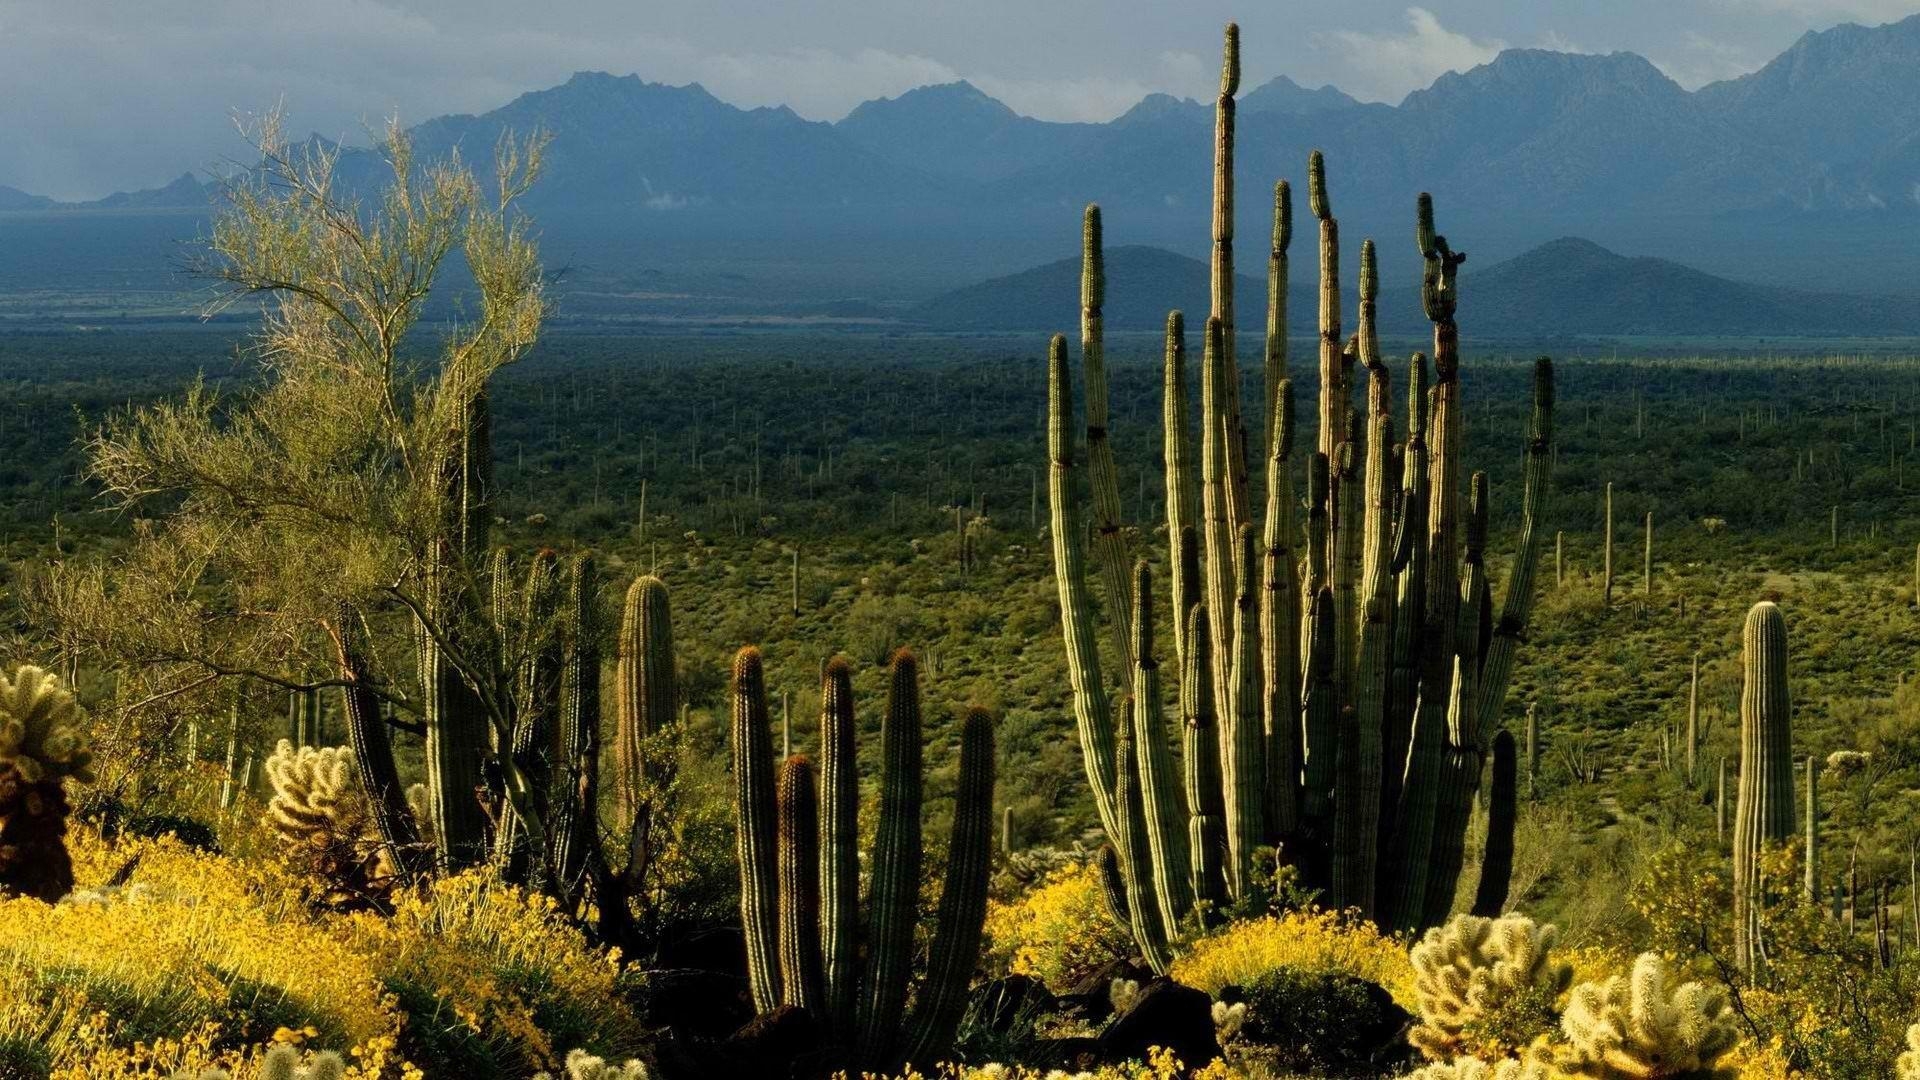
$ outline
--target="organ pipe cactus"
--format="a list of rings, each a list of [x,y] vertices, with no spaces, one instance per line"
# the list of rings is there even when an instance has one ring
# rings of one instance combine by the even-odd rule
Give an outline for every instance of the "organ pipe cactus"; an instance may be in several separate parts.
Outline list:
[[[1558,1065],[1567,1076],[1611,1080],[1733,1080],[1736,1072],[1715,1065],[1738,1041],[1738,1033],[1723,991],[1693,981],[1676,985],[1661,955],[1643,952],[1636,961],[1631,974],[1576,987],[1562,1018],[1562,1029],[1570,1045]]]
[[[1216,750],[1184,765],[1184,792],[1151,782],[1135,749],[1141,821],[1167,837],[1166,822],[1186,815],[1192,899],[1210,900],[1216,829],[1229,850],[1221,871],[1228,900],[1248,899],[1253,847],[1272,843],[1304,883],[1392,928],[1410,932],[1445,921],[1464,865],[1465,837],[1484,766],[1499,734],[1516,649],[1527,630],[1552,450],[1552,366],[1543,358],[1534,369],[1534,412],[1527,433],[1520,538],[1503,597],[1496,597],[1487,569],[1489,487],[1481,477],[1469,507],[1459,369],[1457,269],[1464,259],[1436,229],[1431,198],[1417,200],[1415,241],[1425,263],[1421,301],[1433,328],[1431,391],[1426,360],[1416,355],[1409,376],[1405,445],[1394,444],[1393,390],[1374,326],[1380,276],[1373,246],[1362,246],[1357,333],[1342,337],[1338,247],[1324,157],[1309,158],[1309,206],[1320,227],[1320,425],[1307,466],[1305,547],[1296,531],[1292,411],[1284,313],[1291,206],[1288,186],[1275,185],[1265,360],[1266,520],[1254,523],[1244,461],[1249,423],[1240,415],[1231,282],[1233,95],[1237,86],[1237,31],[1229,29],[1216,117],[1213,300],[1203,339],[1198,426],[1191,426],[1184,319],[1169,315],[1162,382],[1167,528],[1186,757],[1194,758],[1197,721],[1215,728]],[[1167,859],[1131,857],[1115,798],[1121,769],[1112,687],[1139,688],[1104,676],[1075,482],[1074,415],[1065,339],[1056,336],[1048,350],[1051,534],[1075,717],[1097,815],[1116,847],[1116,866],[1164,876]],[[1117,585],[1110,533],[1125,526],[1104,493],[1113,449],[1097,315],[1105,291],[1097,226],[1084,230],[1082,330],[1094,541],[1113,628],[1127,639],[1112,651],[1132,675],[1140,620],[1137,580]],[[1175,949],[1186,912],[1161,913],[1146,936],[1166,936]],[[1480,896],[1504,898],[1502,859],[1487,860]],[[1175,884],[1156,880],[1137,890],[1162,909]],[[1366,371],[1366,405],[1355,408],[1354,368]],[[1195,641],[1192,614],[1203,609],[1206,642]]]
[[[1491,772],[1491,786],[1488,799],[1488,830],[1482,857],[1482,870],[1472,914],[1489,917],[1500,915],[1507,902],[1514,851],[1514,832],[1517,820],[1518,773],[1516,744],[1511,732],[1503,731],[1494,739]]]
[[[559,734],[560,766],[553,779],[554,824],[551,832],[554,851],[551,861],[558,893],[569,911],[577,908],[586,879],[599,857],[599,756],[601,659],[597,588],[593,558],[581,552],[568,561],[561,633],[565,659],[562,668]]]
[[[32,665],[21,665],[10,678],[0,675],[0,893],[31,897],[53,903],[73,891],[73,868],[64,840],[70,807],[65,792],[65,779],[91,780],[92,751],[77,700],[54,674]]]
[[[1764,847],[1789,840],[1794,832],[1794,787],[1792,768],[1791,704],[1787,679],[1787,639],[1783,614],[1772,601],[1761,601],[1749,611],[1743,633],[1743,689],[1741,701],[1741,747],[1733,838],[1735,963],[1750,972],[1759,956],[1760,909],[1765,899],[1759,864]]]
[[[926,984],[921,989],[909,1024],[900,1023],[908,1001],[923,862],[920,837],[922,791],[920,694],[916,659],[904,648],[892,658],[886,716],[882,725],[882,778],[864,980],[858,959],[858,795],[850,666],[835,657],[823,672],[822,777],[817,791],[811,761],[797,754],[780,769],[777,799],[771,785],[774,771],[761,656],[749,646],[736,657],[734,684],[734,756],[739,865],[749,978],[757,1010],[768,1011],[782,1002],[814,1011],[854,1065],[886,1069],[908,1060],[931,1063],[948,1049],[963,1012],[969,979],[978,961],[992,852],[994,765],[993,720],[983,709],[971,709],[961,726],[960,777]]]

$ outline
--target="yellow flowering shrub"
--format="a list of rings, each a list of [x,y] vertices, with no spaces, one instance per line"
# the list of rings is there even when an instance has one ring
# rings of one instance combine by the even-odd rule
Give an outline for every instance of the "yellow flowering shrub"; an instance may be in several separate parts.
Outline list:
[[[1238,922],[1196,942],[1174,962],[1171,974],[1179,981],[1217,995],[1226,985],[1248,986],[1261,974],[1281,967],[1313,972],[1345,973],[1383,986],[1402,1007],[1416,1011],[1413,971],[1404,946],[1366,921],[1357,921],[1334,912],[1313,910]]]
[[[503,885],[483,872],[466,873],[398,897],[393,915],[329,913],[311,904],[312,888],[275,860],[230,858],[197,851],[169,838],[107,841],[80,826],[70,836],[79,888],[58,906],[25,899],[0,901],[0,1076],[84,1080],[126,1077],[159,1080],[216,1066],[247,1076],[273,1046],[338,1050],[348,1058],[351,1080],[421,1080],[425,1076],[517,1076],[560,1067],[566,1051],[577,1046],[625,1057],[639,1048],[640,1024],[625,1000],[626,976],[616,955],[592,947],[546,897]]]
[[[928,1073],[911,1068],[895,1077],[886,1078],[870,1073],[861,1074],[863,1080],[1178,1080],[1189,1075],[1193,1080],[1240,1080],[1245,1075],[1221,1060],[1189,1073],[1173,1052],[1157,1047],[1145,1062],[1136,1062],[1071,1073],[1056,1069],[1038,1069],[1026,1066],[995,1063],[976,1065],[945,1064]]]
[[[1101,897],[1097,871],[1092,865],[1077,865],[1059,870],[1012,903],[990,902],[985,924],[986,958],[989,969],[1033,976],[1055,991],[1061,993],[1105,963],[1133,953],[1130,933],[1116,924],[1107,911]]]

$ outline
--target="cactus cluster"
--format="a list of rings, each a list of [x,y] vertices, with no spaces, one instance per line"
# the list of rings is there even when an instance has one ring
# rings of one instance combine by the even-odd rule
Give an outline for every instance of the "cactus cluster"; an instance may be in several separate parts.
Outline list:
[[[1407,1080],[1554,1080],[1554,1073],[1546,1064],[1534,1059],[1505,1059],[1491,1063],[1475,1058],[1464,1058],[1453,1062],[1429,1064],[1407,1075]]]
[[[869,1068],[892,1068],[907,1060],[930,1064],[948,1049],[964,1012],[968,985],[979,956],[993,843],[994,725],[989,713],[971,708],[961,724],[959,776],[945,873],[924,981],[910,1017],[907,1013],[922,878],[926,873],[921,845],[922,731],[918,661],[903,648],[892,657],[886,712],[881,726],[882,770],[866,934],[859,933],[858,791],[851,667],[843,657],[828,662],[823,677],[819,786],[810,759],[795,754],[775,769],[761,654],[749,646],[734,659],[732,735],[741,907],[751,994],[759,1012],[790,1004],[810,1011],[852,1063]],[[863,939],[868,947],[864,969],[857,947]]]
[[[1516,914],[1497,919],[1465,915],[1454,917],[1446,926],[1430,929],[1411,951],[1421,1020],[1408,1033],[1409,1042],[1431,1061],[1445,1061],[1469,1053],[1488,1053],[1497,1056],[1516,1050],[1550,1028],[1559,996],[1567,990],[1573,969],[1551,957],[1558,929]]]
[[[1737,1043],[1739,1035],[1723,991],[1697,982],[1677,983],[1660,954],[1644,953],[1637,958],[1631,974],[1577,987],[1562,1018],[1562,1030],[1570,1045],[1558,1066],[1567,1076],[1609,1080],[1734,1080],[1734,1070],[1718,1068],[1715,1063]]]
[[[82,713],[72,693],[53,674],[32,665],[22,665],[11,678],[0,676],[0,895],[29,896],[53,903],[72,891],[74,882],[71,860],[64,841],[70,807],[65,792],[65,779],[90,780],[92,755]]]
[[[1552,368],[1543,358],[1534,369],[1534,416],[1527,436],[1522,533],[1503,605],[1495,607],[1485,564],[1489,507],[1485,477],[1464,477],[1455,274],[1463,259],[1434,228],[1431,199],[1419,197],[1416,241],[1426,266],[1421,295],[1433,329],[1432,389],[1426,357],[1412,357],[1405,439],[1395,440],[1391,380],[1374,331],[1378,275],[1373,244],[1362,245],[1357,332],[1342,336],[1337,233],[1321,155],[1310,158],[1309,204],[1321,228],[1319,439],[1308,455],[1305,536],[1295,521],[1295,434],[1284,315],[1292,193],[1284,181],[1275,186],[1264,392],[1265,519],[1256,529],[1234,347],[1231,164],[1238,35],[1230,26],[1216,117],[1212,310],[1204,334],[1198,430],[1190,430],[1184,317],[1168,316],[1164,376],[1165,509],[1183,752],[1176,766],[1162,714],[1148,583],[1120,511],[1107,416],[1102,315],[1104,288],[1099,207],[1087,208],[1083,252],[1081,344],[1090,529],[1077,502],[1073,391],[1064,336],[1048,348],[1051,536],[1075,719],[1096,807],[1124,881],[1111,891],[1149,964],[1159,969],[1195,914],[1250,897],[1255,849],[1273,845],[1305,884],[1391,928],[1413,932],[1445,921],[1456,893],[1471,810],[1499,730],[1515,651],[1527,628],[1551,455]],[[1090,535],[1120,674],[1103,672],[1085,550]],[[1501,907],[1505,882],[1482,880],[1479,909]],[[1515,800],[1504,786],[1493,803],[1496,815],[1511,818]],[[1482,877],[1504,877],[1504,862],[1485,862]],[[1494,838],[1510,835],[1511,821],[1494,821]],[[1356,408],[1356,367],[1367,386]]]
[[[342,1080],[346,1075],[346,1064],[339,1054],[328,1051],[316,1053],[303,1063],[302,1054],[292,1047],[278,1046],[268,1051],[258,1068],[252,1075],[254,1080]],[[174,1080],[234,1080],[226,1069],[208,1068],[196,1074],[178,1073]]]
[[[616,1064],[577,1048],[568,1052],[564,1064],[565,1072],[563,1078],[556,1078],[551,1074],[543,1072],[536,1075],[535,1080],[650,1080],[652,1074],[643,1062],[631,1059],[622,1064]]]

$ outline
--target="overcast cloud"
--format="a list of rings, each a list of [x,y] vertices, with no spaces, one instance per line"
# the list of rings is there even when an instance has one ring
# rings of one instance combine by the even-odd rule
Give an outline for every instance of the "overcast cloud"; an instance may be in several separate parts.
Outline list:
[[[1446,71],[1467,69],[1510,47],[1640,52],[1687,87],[1753,70],[1806,31],[1849,21],[1880,23],[1920,11],[1920,4],[1880,0],[1453,0],[1238,0],[652,0],[246,0],[0,0],[0,183],[65,199],[157,185],[240,153],[231,117],[283,104],[293,129],[358,139],[366,123],[395,112],[410,122],[449,112],[484,112],[527,90],[555,85],[576,70],[603,70],[671,83],[700,82],[722,99],[743,106],[787,104],[809,119],[836,120],[862,100],[963,77],[1024,113],[1050,119],[1106,120],[1154,90],[1205,98],[1216,76],[1219,25],[1231,17],[1242,22],[1247,86],[1283,73],[1310,87],[1330,82],[1365,100],[1395,101]]]

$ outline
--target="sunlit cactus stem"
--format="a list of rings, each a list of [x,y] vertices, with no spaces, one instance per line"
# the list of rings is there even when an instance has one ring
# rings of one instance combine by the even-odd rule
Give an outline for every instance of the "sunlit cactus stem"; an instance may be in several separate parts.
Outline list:
[[[1105,364],[1102,308],[1105,290],[1100,208],[1089,204],[1084,215],[1081,294],[1081,336],[1088,467],[1093,507],[1093,544],[1105,589],[1121,671],[1132,670],[1129,583],[1131,560],[1122,524],[1117,472],[1108,430],[1108,390]]]
[[[766,700],[762,654],[751,646],[741,649],[734,661],[732,677],[732,744],[736,821],[736,858],[740,874],[740,903],[750,989],[756,1012],[771,1012],[783,998],[779,961],[779,892],[776,782]]]
[[[1741,702],[1741,750],[1733,839],[1734,897],[1734,961],[1743,971],[1752,971],[1761,953],[1759,909],[1764,902],[1759,859],[1766,846],[1787,841],[1794,831],[1791,720],[1791,705],[1787,677],[1787,642],[1784,618],[1776,604],[1763,600],[1749,611],[1743,634],[1744,685]]]
[[[1268,841],[1281,842],[1298,831],[1300,811],[1301,711],[1300,652],[1301,602],[1295,555],[1294,493],[1291,462],[1294,398],[1291,380],[1282,377],[1277,388],[1267,472],[1268,490],[1265,524],[1260,636],[1264,697],[1266,824]]]
[[[979,960],[991,872],[995,757],[994,720],[986,710],[971,706],[961,724],[959,776],[946,869],[929,957],[926,983],[914,1010],[909,1060],[929,1066],[947,1055],[966,1009],[970,981]]]
[[[1151,573],[1147,560],[1138,560],[1133,575],[1134,621],[1133,735],[1153,887],[1167,937],[1176,938],[1181,923],[1192,906],[1187,827],[1188,812],[1172,757],[1165,722],[1158,662],[1154,654]]]
[[[1228,868],[1229,892],[1237,898],[1251,894],[1254,850],[1265,840],[1265,735],[1259,686],[1260,671],[1255,574],[1258,559],[1251,525],[1241,525],[1236,546],[1235,579],[1240,583],[1233,616],[1233,653],[1229,675],[1229,705],[1222,718],[1221,754],[1230,858]]]
[[[592,556],[581,552],[568,561],[561,637],[564,653],[559,739],[562,765],[555,784],[555,819],[552,832],[555,853],[552,862],[562,898],[568,910],[576,910],[592,867],[599,859],[599,743],[601,719],[601,648],[596,575]]]
[[[341,672],[347,684],[344,695],[349,743],[377,835],[386,848],[390,860],[403,879],[410,879],[426,869],[420,827],[406,801],[405,787],[400,778],[385,718],[381,715],[381,702],[371,683],[372,677],[364,647],[365,631],[358,610],[342,604],[338,618],[337,639]],[[233,755],[230,743],[228,756],[230,769]]]
[[[887,709],[882,725],[882,771],[879,819],[875,834],[868,965],[859,1018],[861,1057],[869,1063],[889,1063],[900,1041],[899,1020],[907,1001],[920,892],[922,779],[922,724],[918,664],[913,652],[902,647],[892,657]]]
[[[820,910],[819,807],[812,764],[803,753],[787,757],[778,769],[778,824],[779,918],[778,939],[783,1003],[811,1010],[821,1010],[825,1003],[823,963],[821,953]]]
[[[852,1030],[860,972],[859,941],[859,789],[851,667],[844,657],[836,656],[827,663],[822,680],[821,755],[822,816],[821,859],[821,926],[828,1031],[842,1035]]]
[[[630,827],[641,810],[647,787],[659,778],[649,778],[645,751],[647,740],[673,720],[677,706],[670,600],[667,587],[658,577],[647,575],[636,578],[627,591],[616,647],[615,700],[615,791],[621,827]]]
[[[1196,605],[1189,614],[1187,640],[1194,643],[1182,663],[1183,761],[1186,800],[1191,813],[1188,824],[1192,891],[1196,899],[1216,908],[1226,901],[1225,866],[1226,858],[1225,815],[1212,691],[1209,616],[1205,605]]]

